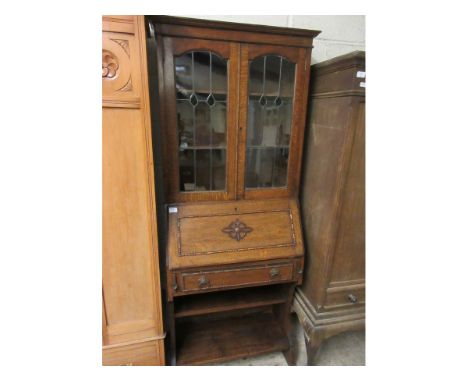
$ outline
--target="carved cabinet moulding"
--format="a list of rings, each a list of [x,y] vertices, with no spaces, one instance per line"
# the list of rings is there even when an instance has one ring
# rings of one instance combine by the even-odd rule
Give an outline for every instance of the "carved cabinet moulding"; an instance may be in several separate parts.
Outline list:
[[[118,45],[122,47],[122,48],[130,59],[130,55],[129,42],[128,40],[118,39],[111,39],[111,41],[113,41],[117,43]]]
[[[117,90],[120,91],[124,92],[128,91],[132,91],[133,89],[132,81],[132,77],[130,76],[127,82],[124,86]]]

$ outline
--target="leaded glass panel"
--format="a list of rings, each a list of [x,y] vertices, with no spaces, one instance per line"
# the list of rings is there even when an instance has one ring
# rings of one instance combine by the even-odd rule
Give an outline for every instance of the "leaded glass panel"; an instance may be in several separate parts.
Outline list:
[[[179,143],[179,162],[180,190],[184,192],[216,191],[225,190],[226,184],[226,121],[227,99],[227,61],[214,53],[206,51],[193,51],[175,57],[175,71],[177,120]]]
[[[293,106],[295,71],[295,64],[281,56],[267,55],[256,59],[250,62],[249,71],[249,92],[245,182],[246,188],[262,188],[287,187],[287,175]]]

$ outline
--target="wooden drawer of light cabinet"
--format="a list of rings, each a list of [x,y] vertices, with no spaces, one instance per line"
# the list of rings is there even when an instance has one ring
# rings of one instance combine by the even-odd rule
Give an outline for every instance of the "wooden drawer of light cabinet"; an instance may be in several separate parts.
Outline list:
[[[247,286],[281,282],[293,281],[293,271],[294,267],[293,262],[287,263],[262,266],[263,265],[240,268],[232,268],[209,271],[205,271],[185,273],[181,273],[182,284],[182,288],[184,292],[196,291],[210,289],[216,289]]]

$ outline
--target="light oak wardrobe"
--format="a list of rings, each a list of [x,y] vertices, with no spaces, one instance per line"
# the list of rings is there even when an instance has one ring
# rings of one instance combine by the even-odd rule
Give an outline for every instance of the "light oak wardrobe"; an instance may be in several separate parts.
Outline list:
[[[159,262],[152,148],[145,37],[144,16],[104,16],[102,34],[102,67],[103,211],[103,272],[102,276],[103,296],[103,365],[164,365],[164,336],[162,318]]]

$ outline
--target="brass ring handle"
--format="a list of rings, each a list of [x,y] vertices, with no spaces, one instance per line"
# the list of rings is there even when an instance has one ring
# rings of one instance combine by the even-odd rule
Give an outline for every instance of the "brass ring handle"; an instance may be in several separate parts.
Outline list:
[[[209,280],[204,276],[202,276],[198,281],[199,287],[205,287],[209,286]]]
[[[357,298],[354,294],[349,294],[348,297],[349,301],[354,304],[355,302],[356,304],[358,300]]]
[[[275,277],[279,276],[280,273],[278,269],[276,268],[272,268],[270,271],[270,276],[271,278],[275,278]]]

